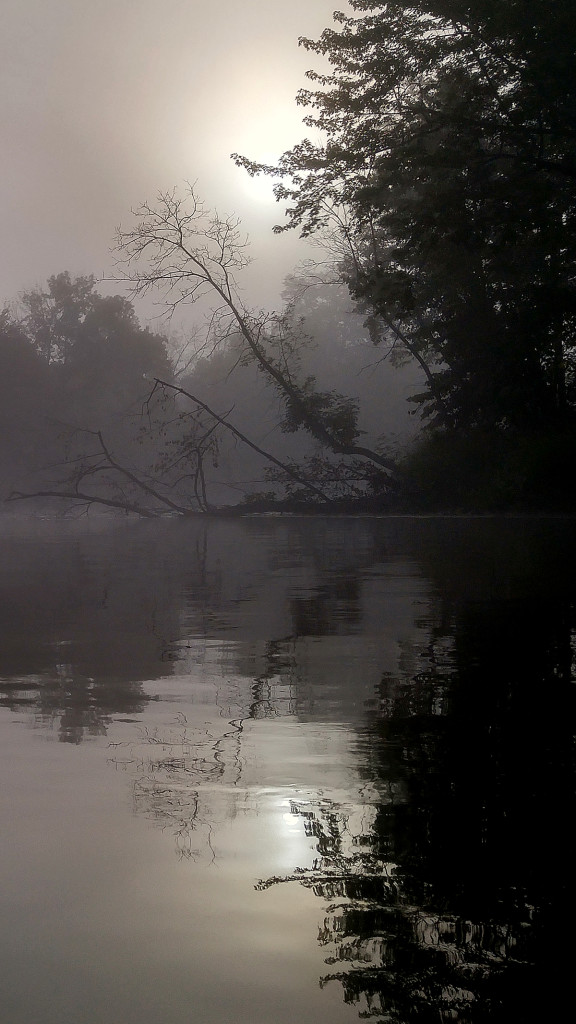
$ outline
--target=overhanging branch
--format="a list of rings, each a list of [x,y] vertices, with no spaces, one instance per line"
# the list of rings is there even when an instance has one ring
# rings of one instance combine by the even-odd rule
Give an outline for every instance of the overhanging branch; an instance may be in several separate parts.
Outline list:
[[[283,462],[269,452],[263,449],[253,442],[244,434],[224,417],[222,417],[196,396],[180,386],[156,378],[153,392],[156,387],[166,388],[191,400],[200,408],[206,412],[227,429],[241,441],[268,461],[277,466],[290,477],[325,502],[329,502],[327,495],[307,479],[296,472],[287,464]]]

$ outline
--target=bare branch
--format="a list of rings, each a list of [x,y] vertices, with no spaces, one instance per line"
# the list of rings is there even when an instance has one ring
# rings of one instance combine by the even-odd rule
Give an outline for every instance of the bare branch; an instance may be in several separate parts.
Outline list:
[[[33,492],[27,493],[14,490],[5,500],[9,502],[20,500],[29,500],[39,498],[49,497],[70,500],[75,503],[82,501],[91,504],[98,504],[128,512],[133,512],[144,517],[155,518],[158,513],[139,505],[126,501],[116,500],[102,496],[87,494],[76,490],[72,491],[58,490],[40,490]]]
[[[278,459],[270,453],[259,447],[225,418],[220,416],[205,403],[196,396],[181,387],[156,378],[155,384],[160,387],[169,389],[188,398],[214,418],[219,423],[226,427],[236,437],[267,460],[281,469],[290,477],[326,502],[330,501],[325,493],[308,480],[296,472],[292,467]]]
[[[237,295],[235,273],[247,265],[246,240],[240,233],[238,219],[222,218],[216,213],[209,213],[198,200],[193,186],[189,185],[185,199],[178,197],[176,190],[157,194],[157,209],[145,203],[134,212],[138,222],[130,231],[117,231],[118,265],[124,268],[123,280],[130,283],[134,294],[143,294],[156,287],[162,291],[167,308],[173,311],[180,302],[195,303],[211,295],[216,304],[212,311],[210,329],[228,337],[233,331],[239,332],[260,369],[272,381],[302,427],[334,453],[368,459],[392,477],[396,467],[392,460],[367,447],[345,442],[322,418],[308,396],[267,352],[262,339],[273,341],[268,326],[270,315],[262,313],[256,316],[244,308]],[[282,318],[272,317],[274,324],[279,325]]]

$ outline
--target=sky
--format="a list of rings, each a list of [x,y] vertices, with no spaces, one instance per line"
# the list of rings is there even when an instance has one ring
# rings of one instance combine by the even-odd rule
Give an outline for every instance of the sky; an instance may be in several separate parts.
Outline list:
[[[319,59],[298,46],[298,36],[318,37],[332,22],[332,10],[346,8],[343,0],[241,0],[33,0],[3,0],[0,45],[0,219],[3,235],[0,251],[0,307],[24,290],[43,285],[49,275],[65,271],[108,279],[113,273],[112,247],[116,228],[131,225],[131,209],[163,190],[193,182],[207,206],[239,215],[252,243],[253,263],[243,279],[245,301],[258,306],[278,306],[283,278],[300,259],[312,254],[293,232],[274,237],[271,226],[283,220],[282,208],[274,202],[269,185],[256,184],[229,159],[233,151],[268,162],[310,132],[301,122],[304,111],[295,104],[296,91],[307,84],[305,70],[319,66]],[[151,311],[136,304],[136,312],[145,320]]]

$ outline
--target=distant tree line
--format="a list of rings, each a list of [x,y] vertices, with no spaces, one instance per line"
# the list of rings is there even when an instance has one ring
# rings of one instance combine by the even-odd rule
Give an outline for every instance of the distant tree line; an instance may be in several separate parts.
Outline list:
[[[143,432],[142,411],[150,390],[150,381],[159,376],[171,378],[172,369],[164,338],[140,326],[131,303],[121,296],[103,296],[96,290],[94,277],[72,277],[67,272],[50,277],[45,290],[39,288],[22,295],[16,314],[4,309],[0,321],[0,376],[2,431],[1,457],[4,498],[20,483],[34,491],[47,492],[60,489],[78,497],[85,493],[106,494],[111,505],[130,503],[126,489],[127,477],[114,466],[115,457],[145,470],[155,444],[154,432],[158,430],[158,417],[150,411],[151,432]],[[115,456],[107,455],[107,442],[113,443]]]
[[[192,514],[234,504],[256,508],[283,501],[314,502],[325,509],[334,501],[354,499],[375,487],[381,462],[392,467],[393,459],[365,449],[377,461],[367,471],[364,459],[323,455],[327,437],[334,449],[354,442],[358,399],[341,395],[333,388],[352,374],[373,424],[383,422],[379,404],[383,382],[374,379],[372,345],[340,284],[292,278],[286,282],[285,311],[272,317],[258,336],[258,352],[266,353],[261,363],[253,356],[235,318],[224,324],[221,315],[213,317],[203,343],[186,351],[182,370],[180,354],[166,336],[142,327],[128,298],[101,295],[92,276],[74,278],[66,271],[50,278],[46,286],[24,294],[12,312],[5,308],[0,319],[0,345],[2,441],[0,448],[3,498],[13,501],[25,498],[51,504],[57,498],[78,509],[97,505],[143,515]],[[392,393],[387,418],[389,428],[400,425],[403,401]],[[319,366],[329,387],[321,396],[313,387]],[[297,368],[304,382],[301,389],[295,378]],[[278,379],[263,365],[268,360]],[[321,444],[313,433],[324,431]],[[253,319],[244,328],[255,332]],[[384,481],[390,472],[382,466]]]

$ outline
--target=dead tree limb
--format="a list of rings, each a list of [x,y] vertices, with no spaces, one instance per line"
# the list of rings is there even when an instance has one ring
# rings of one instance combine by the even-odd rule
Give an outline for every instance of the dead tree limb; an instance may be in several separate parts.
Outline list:
[[[77,491],[49,490],[41,490],[28,493],[17,491],[13,491],[5,500],[9,502],[21,500],[29,500],[46,497],[63,499],[75,502],[84,502],[88,504],[98,504],[128,512],[133,512],[144,517],[155,518],[157,513],[142,506],[126,501],[122,501]]]
[[[155,378],[155,385],[150,397],[152,396],[156,387],[166,388],[191,400],[200,408],[214,418],[218,423],[222,425],[241,441],[284,472],[295,481],[325,502],[329,502],[329,497],[314,484],[299,474],[290,466],[257,445],[224,417],[220,416],[204,402],[187,390],[177,385]]]
[[[225,337],[233,330],[239,331],[258,366],[274,384],[301,425],[317,440],[334,453],[368,460],[386,473],[391,485],[396,471],[395,461],[368,447],[356,444],[340,435],[315,411],[308,395],[266,353],[260,342],[261,326],[271,317],[251,315],[241,304],[234,275],[249,263],[246,253],[247,240],[240,235],[237,218],[222,218],[217,213],[209,214],[190,185],[184,200],[174,190],[157,194],[157,208],[146,202],[133,212],[138,221],[130,231],[117,230],[118,265],[123,269],[122,281],[130,283],[134,297],[156,290],[163,291],[165,308],[172,313],[181,303],[195,303],[211,295],[218,305],[212,312],[212,327],[217,320]],[[273,317],[276,323],[281,324],[282,317]]]

